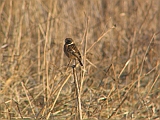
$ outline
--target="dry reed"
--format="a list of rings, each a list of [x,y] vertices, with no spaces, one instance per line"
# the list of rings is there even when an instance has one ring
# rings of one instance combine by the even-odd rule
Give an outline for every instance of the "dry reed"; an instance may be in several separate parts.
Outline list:
[[[149,0],[145,1],[139,0],[135,1],[127,0],[90,0],[81,1],[65,0],[61,1],[55,0],[1,0],[0,3],[0,119],[45,119],[64,120],[69,119],[100,120],[115,119],[120,120],[125,119],[130,120],[159,119],[160,103],[160,39],[160,0]],[[75,87],[72,67],[66,71],[68,60],[63,51],[64,40],[67,36],[73,38],[82,53],[84,68],[76,67],[77,84],[80,87]],[[76,95],[76,88],[78,91]]]

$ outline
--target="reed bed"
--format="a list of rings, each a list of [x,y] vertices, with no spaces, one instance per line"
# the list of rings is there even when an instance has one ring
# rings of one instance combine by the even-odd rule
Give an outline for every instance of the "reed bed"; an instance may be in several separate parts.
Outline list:
[[[28,120],[32,119],[67,120],[117,120],[142,120],[146,119],[151,120],[158,120],[160,117],[160,31],[160,1],[158,0],[103,0],[85,0],[83,1],[77,0],[2,0],[0,2],[0,119],[23,119]],[[82,55],[84,67],[82,67],[78,64],[74,67],[67,68],[68,60],[63,51],[64,40],[68,37],[73,38]]]

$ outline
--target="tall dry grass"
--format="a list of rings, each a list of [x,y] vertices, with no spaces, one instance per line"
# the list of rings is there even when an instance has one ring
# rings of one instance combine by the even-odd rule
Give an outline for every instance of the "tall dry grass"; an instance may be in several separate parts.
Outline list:
[[[68,120],[73,119],[97,120],[116,119],[139,120],[150,119],[160,119],[160,53],[160,1],[158,0],[148,0],[144,1],[140,0],[86,0],[82,1],[64,0],[1,0],[0,3],[0,119],[41,119]],[[66,67],[69,61],[63,51],[64,40],[67,36],[73,38],[82,54],[83,58],[84,67],[77,66],[76,71],[76,75],[78,82],[80,88],[76,88],[71,67],[66,72]],[[77,96],[76,89],[80,90]]]

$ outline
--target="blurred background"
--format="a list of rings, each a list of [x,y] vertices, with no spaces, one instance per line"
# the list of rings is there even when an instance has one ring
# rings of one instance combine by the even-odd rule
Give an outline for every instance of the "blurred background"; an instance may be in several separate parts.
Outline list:
[[[84,83],[81,87],[81,91],[82,113],[83,119],[89,120],[122,119],[158,119],[160,114],[160,53],[160,0],[97,0],[33,0],[1,0],[0,3],[0,119],[48,119],[63,120],[77,119],[77,107],[75,87],[72,75],[72,69],[66,70],[69,59],[64,55],[63,48],[65,37],[72,37],[82,55],[84,67],[77,66],[77,72],[79,84]],[[63,87],[63,81],[66,81]],[[62,86],[62,90],[59,87]]]

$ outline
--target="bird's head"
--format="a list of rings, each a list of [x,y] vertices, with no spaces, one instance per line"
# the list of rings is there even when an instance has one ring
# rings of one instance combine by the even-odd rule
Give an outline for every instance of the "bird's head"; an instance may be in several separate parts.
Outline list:
[[[72,44],[73,42],[72,38],[66,38],[65,40],[65,44]]]

